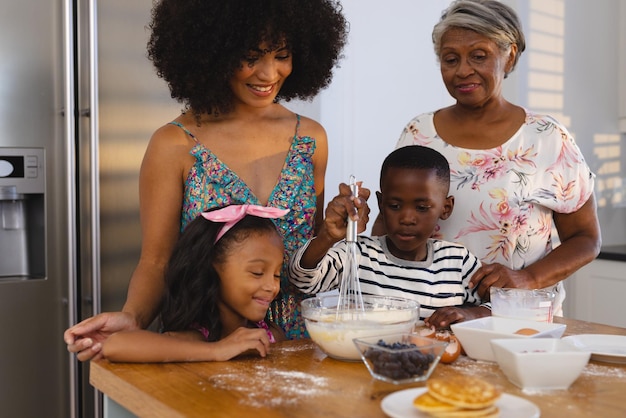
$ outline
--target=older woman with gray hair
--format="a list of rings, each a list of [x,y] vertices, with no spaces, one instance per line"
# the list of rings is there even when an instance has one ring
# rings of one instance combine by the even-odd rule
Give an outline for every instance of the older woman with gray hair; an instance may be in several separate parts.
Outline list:
[[[565,127],[549,115],[539,114],[507,101],[502,94],[502,82],[514,69],[525,47],[525,40],[520,20],[513,9],[496,0],[459,0],[453,2],[442,14],[432,33],[432,39],[443,82],[456,103],[448,107],[418,115],[406,124],[396,145],[397,148],[415,144],[435,148],[447,158],[451,167],[451,191],[456,201],[454,215],[438,224],[437,238],[462,243],[481,259],[483,266],[473,275],[471,282],[483,299],[488,299],[491,286],[530,289],[551,288],[556,292],[555,314],[561,314],[564,295],[562,281],[599,255],[601,237],[594,195],[594,176],[574,140]],[[446,326],[457,319],[442,312],[438,319],[441,326]],[[384,232],[377,221],[373,231],[375,235]]]

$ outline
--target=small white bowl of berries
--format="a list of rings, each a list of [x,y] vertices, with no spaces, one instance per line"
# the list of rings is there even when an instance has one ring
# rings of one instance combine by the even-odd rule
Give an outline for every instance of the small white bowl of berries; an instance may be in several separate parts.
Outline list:
[[[377,379],[394,384],[404,384],[424,381],[428,379],[439,362],[449,342],[419,336],[417,333],[406,333],[404,334],[393,334],[354,339],[353,341],[359,352],[364,363],[372,376]]]

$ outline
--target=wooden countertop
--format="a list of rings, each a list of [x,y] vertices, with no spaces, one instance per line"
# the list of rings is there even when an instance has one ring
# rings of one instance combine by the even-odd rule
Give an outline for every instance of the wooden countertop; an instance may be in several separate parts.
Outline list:
[[[285,418],[332,417],[385,417],[380,405],[383,398],[392,392],[414,387],[425,387],[424,383],[396,385],[374,380],[361,362],[343,362],[326,357],[309,339],[274,344],[268,358],[248,357],[222,362],[148,364],[111,363],[106,360],[91,361],[90,384],[139,417],[225,417]],[[452,365],[439,364],[431,377],[441,377],[464,374],[480,377],[496,385],[505,393],[527,399],[540,407],[542,417],[599,417],[606,418],[626,416],[626,365],[590,361],[580,376],[568,390],[526,393],[509,382],[495,363],[478,362],[462,356]],[[565,335],[586,334],[611,334],[626,335],[626,329],[564,318],[555,318],[555,322],[568,324]]]

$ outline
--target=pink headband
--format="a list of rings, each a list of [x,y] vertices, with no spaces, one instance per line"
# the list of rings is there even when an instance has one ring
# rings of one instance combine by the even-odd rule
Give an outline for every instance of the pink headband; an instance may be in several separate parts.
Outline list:
[[[259,217],[273,219],[280,218],[289,212],[289,209],[281,209],[272,207],[268,207],[256,205],[230,205],[214,211],[200,213],[206,219],[215,222],[225,222],[225,225],[222,227],[215,240],[216,242],[229,230],[242,219],[247,215],[253,215]]]

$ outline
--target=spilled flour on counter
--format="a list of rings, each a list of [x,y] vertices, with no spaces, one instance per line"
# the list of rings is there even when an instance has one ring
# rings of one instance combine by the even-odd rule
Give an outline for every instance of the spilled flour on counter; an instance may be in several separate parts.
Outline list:
[[[485,377],[499,373],[499,368],[495,362],[492,362],[472,359],[464,355],[458,357],[456,361],[446,366],[454,369],[457,373],[473,376]]]
[[[295,405],[305,397],[313,396],[322,393],[327,389],[327,379],[297,371],[284,371],[261,365],[252,366],[253,371],[244,377],[238,373],[218,374],[208,378],[211,384],[220,389],[239,392],[242,396],[241,403],[255,407],[269,407],[281,405]],[[281,387],[278,393],[275,387]]]
[[[614,377],[620,379],[626,378],[626,370],[622,367],[618,367],[617,363],[614,365],[611,363],[599,363],[589,362],[582,371],[581,376],[585,376],[586,375],[591,376],[610,377]]]
[[[283,353],[287,352],[291,353],[296,352],[301,352],[309,350],[310,348],[306,346],[292,346],[294,347],[286,346],[283,346],[276,348],[276,352]]]
[[[479,360],[474,360],[465,356],[460,356],[456,361],[447,366],[462,374],[472,375],[486,377],[496,374],[500,374],[501,371],[497,363]],[[622,378],[626,378],[626,369],[620,365],[616,364],[590,361],[581,372],[581,376],[592,376]]]

